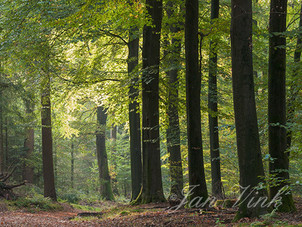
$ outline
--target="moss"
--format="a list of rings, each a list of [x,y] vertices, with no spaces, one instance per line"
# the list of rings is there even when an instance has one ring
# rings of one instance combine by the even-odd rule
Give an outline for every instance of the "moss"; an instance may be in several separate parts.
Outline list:
[[[38,196],[31,198],[27,197],[23,198],[20,198],[16,200],[11,203],[12,205],[18,208],[24,208],[28,210],[29,212],[33,212],[41,210],[46,211],[62,210],[63,208],[60,203],[54,202],[49,198],[45,198],[42,196]]]
[[[127,215],[131,214],[131,212],[127,210],[120,212],[120,216],[129,216]]]
[[[101,210],[101,208],[92,206],[81,205],[75,204],[71,204],[73,208],[78,209],[84,211],[91,211],[100,212]]]
[[[296,207],[295,207],[293,199],[292,194],[288,194],[290,195],[283,196],[281,205],[277,208],[277,211],[280,212],[287,213],[291,212],[295,212],[296,211]]]

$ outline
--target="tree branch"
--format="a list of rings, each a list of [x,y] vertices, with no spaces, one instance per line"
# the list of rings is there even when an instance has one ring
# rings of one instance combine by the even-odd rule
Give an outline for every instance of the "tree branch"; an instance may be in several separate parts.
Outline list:
[[[127,46],[129,44],[124,38],[119,35],[112,33],[109,31],[101,29],[99,29],[100,31],[107,35],[121,39]]]
[[[6,182],[12,175],[16,168],[16,166],[15,166],[10,173],[5,176],[4,177],[1,181],[2,182]]]

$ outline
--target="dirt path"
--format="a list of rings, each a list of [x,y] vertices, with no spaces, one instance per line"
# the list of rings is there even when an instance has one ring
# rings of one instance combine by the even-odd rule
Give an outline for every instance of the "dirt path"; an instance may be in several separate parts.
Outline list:
[[[118,213],[112,213],[115,208],[104,211],[104,217],[99,219],[95,217],[93,218],[74,218],[77,214],[77,210],[68,210],[52,212],[46,212],[40,211],[35,213],[31,213],[23,211],[0,211],[0,226],[11,226],[15,227],[24,226],[44,227],[53,226],[78,226],[127,227],[135,227],[152,226],[156,227],[161,226],[168,226],[172,227],[177,226],[191,227],[200,226],[239,226],[244,223],[248,226],[250,223],[259,221],[263,222],[267,225],[274,226],[302,226],[302,199],[298,199],[296,204],[297,208],[297,212],[289,214],[279,214],[266,220],[262,219],[243,219],[238,223],[231,223],[237,209],[231,208],[218,210],[214,209],[205,211],[201,211],[197,209],[182,209],[172,212],[166,210],[167,205],[163,206],[159,208],[158,205],[143,205],[132,207],[130,211],[128,205],[118,206]]]
[[[31,213],[11,211],[0,212],[0,226],[38,226],[83,226],[113,226],[111,227],[120,226],[169,226],[214,226],[219,218],[221,214],[213,214],[211,216],[205,215],[202,219],[199,212],[188,212],[186,209],[171,213],[166,211],[158,211],[154,212],[148,211],[141,214],[138,214],[126,216],[120,216],[112,218],[98,219],[84,219],[76,220],[71,218],[76,216],[78,213],[68,212],[43,212]],[[231,220],[232,216],[229,216],[229,223]]]
[[[31,213],[11,211],[7,211],[5,212],[1,212],[0,215],[0,225],[2,226],[81,226],[76,224],[68,219],[76,215],[76,213],[66,212],[45,212]],[[84,225],[80,225],[82,226],[86,226]]]

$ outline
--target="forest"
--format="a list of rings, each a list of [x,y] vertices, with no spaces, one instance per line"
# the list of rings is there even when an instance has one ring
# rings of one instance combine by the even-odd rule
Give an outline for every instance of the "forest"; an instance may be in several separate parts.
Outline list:
[[[6,226],[248,226],[302,226],[302,65],[301,61],[302,41],[302,1],[296,0],[103,0],[0,0],[0,224]]]

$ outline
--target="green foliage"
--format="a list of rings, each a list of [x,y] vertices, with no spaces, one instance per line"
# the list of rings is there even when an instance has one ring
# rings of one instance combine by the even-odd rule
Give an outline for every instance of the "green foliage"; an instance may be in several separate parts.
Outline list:
[[[101,210],[101,208],[92,206],[83,205],[75,204],[71,203],[72,207],[76,209],[78,209],[84,211],[96,212],[100,212]]]
[[[108,110],[108,129],[113,125],[118,126],[117,141],[112,141],[107,131],[107,150],[111,180],[119,195],[115,195],[118,201],[126,202],[130,199],[131,190],[128,109],[128,89],[131,78],[127,73],[127,45],[129,28],[138,27],[137,33],[133,36],[141,38],[143,25],[151,22],[146,20],[145,4],[140,1],[133,1],[132,5],[124,1],[77,1],[73,0],[47,1],[18,1],[0,1],[1,12],[0,19],[0,82],[1,92],[0,103],[3,115],[3,132],[7,131],[7,166],[18,163],[18,167],[12,178],[16,181],[22,180],[22,169],[24,164],[34,167],[35,179],[34,184],[38,187],[22,187],[20,193],[41,200],[40,206],[43,207],[41,186],[43,182],[42,175],[40,106],[40,91],[42,78],[49,74],[51,78],[51,93],[55,172],[57,189],[60,199],[75,203],[82,201],[88,204],[92,204],[99,200],[99,179],[95,153],[96,108],[101,102]],[[218,108],[222,178],[225,194],[229,197],[235,197],[238,193],[238,181],[239,177],[236,147],[236,134],[233,110],[229,29],[230,25],[230,0],[220,1],[220,18],[210,23],[210,0],[200,3],[200,30],[204,35],[201,51],[202,92],[201,90],[203,148],[207,182],[210,187],[210,157],[208,132],[207,85],[209,46],[212,39],[218,43]],[[163,183],[165,194],[169,193],[170,183],[167,147],[166,141],[168,85],[166,70],[179,69],[179,113],[184,180],[185,185],[188,181],[188,176],[186,124],[186,106],[184,50],[183,43],[184,31],[171,35],[169,27],[179,23],[181,28],[184,20],[183,10],[179,9],[169,19],[164,12],[161,46],[166,47],[166,41],[172,38],[180,39],[182,50],[179,64],[170,64],[166,59],[173,59],[173,54],[162,51],[160,70],[160,133]],[[268,34],[269,5],[268,1],[259,1],[253,5],[253,59],[255,74],[255,91],[261,146],[266,173],[270,159],[268,152],[267,98]],[[302,147],[301,76],[294,76],[295,69],[300,74],[301,63],[293,63],[293,56],[296,46],[297,35],[301,32],[298,23],[300,4],[294,1],[289,1],[288,16],[287,46],[282,48],[287,48],[287,80],[289,95],[293,89],[298,94],[292,105],[295,107],[294,121],[284,126],[293,131],[292,146],[289,150],[290,156],[290,173],[292,181],[301,183],[302,161],[301,156]],[[24,147],[25,131],[26,127],[33,127],[35,131],[35,150],[31,156],[27,157]],[[72,140],[74,144],[74,183],[71,178],[71,144]],[[301,184],[296,182],[293,186],[293,193],[302,194]],[[35,106],[33,113],[25,114],[27,101]],[[267,180],[271,183],[277,183],[273,176],[267,175]],[[19,203],[29,207],[31,199]],[[140,76],[140,63],[134,74]],[[169,8],[164,0],[165,11]],[[136,85],[140,88],[140,79]]]
[[[30,197],[20,198],[15,201],[13,201],[13,205],[14,205],[19,208],[24,208],[29,211],[35,212],[40,210],[45,211],[57,210],[61,210],[63,209],[61,205],[58,203],[52,202],[50,198],[46,198],[42,195],[37,194],[33,197]]]
[[[68,193],[60,195],[60,199],[61,199],[70,203],[77,203],[81,200],[80,199],[76,193]]]

